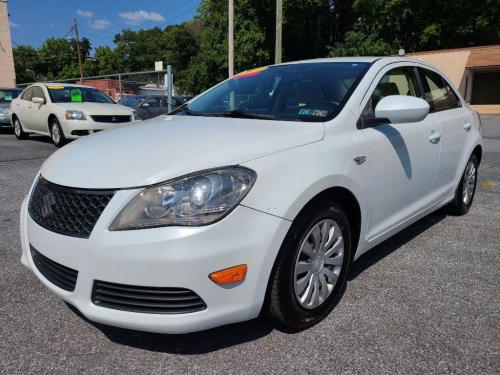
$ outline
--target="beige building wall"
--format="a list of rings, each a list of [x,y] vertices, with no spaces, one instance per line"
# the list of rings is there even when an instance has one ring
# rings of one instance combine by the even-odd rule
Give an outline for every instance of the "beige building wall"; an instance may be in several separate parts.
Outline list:
[[[14,87],[16,82],[15,79],[15,72],[12,48],[10,31],[8,14],[7,1],[5,0],[0,0],[0,87]]]

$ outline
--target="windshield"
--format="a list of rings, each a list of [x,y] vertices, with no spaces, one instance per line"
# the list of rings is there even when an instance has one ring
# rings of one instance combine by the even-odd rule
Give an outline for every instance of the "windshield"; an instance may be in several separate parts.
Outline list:
[[[47,86],[51,101],[54,103],[80,103],[84,102],[105,103],[115,103],[113,100],[101,91],[97,89],[89,87],[73,86]]]
[[[142,100],[146,97],[142,96],[125,96],[121,99],[120,104],[130,107],[134,108],[138,106]]]
[[[366,63],[331,62],[303,63],[259,68],[238,74],[211,89],[184,107],[185,113],[190,115],[242,117],[263,118],[277,120],[308,121],[326,121],[336,116],[340,111],[359,81],[368,69],[370,64]]]
[[[14,99],[20,94],[22,90],[12,89],[0,89],[0,103],[9,103]]]

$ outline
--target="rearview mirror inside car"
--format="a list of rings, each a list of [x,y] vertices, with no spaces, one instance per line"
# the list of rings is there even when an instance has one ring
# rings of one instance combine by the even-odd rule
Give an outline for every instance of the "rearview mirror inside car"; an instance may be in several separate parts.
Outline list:
[[[410,123],[422,121],[428,114],[430,107],[428,103],[423,99],[411,96],[399,95],[392,95],[382,98],[375,107],[375,118],[384,118],[389,119],[391,123]]]

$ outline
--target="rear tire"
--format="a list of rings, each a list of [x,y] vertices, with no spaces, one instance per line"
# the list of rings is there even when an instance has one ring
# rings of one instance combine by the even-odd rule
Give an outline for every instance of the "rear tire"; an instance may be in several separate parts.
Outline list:
[[[56,147],[60,147],[64,146],[67,142],[67,139],[66,139],[59,122],[57,118],[53,118],[51,122],[50,129],[51,138],[53,143]]]
[[[14,133],[17,139],[22,140],[27,139],[29,135],[29,134],[23,131],[22,125],[20,121],[16,116],[13,120]]]
[[[461,179],[456,190],[455,196],[452,202],[448,206],[448,211],[450,214],[459,216],[464,215],[468,212],[472,204],[475,194],[477,183],[478,159],[473,153],[468,161]]]
[[[266,299],[267,303],[268,315],[279,324],[293,330],[301,330],[309,327],[319,322],[329,314],[340,300],[345,290],[348,270],[351,258],[351,234],[348,219],[341,207],[335,201],[323,200],[312,203],[304,210],[293,223],[283,243],[274,267]]]

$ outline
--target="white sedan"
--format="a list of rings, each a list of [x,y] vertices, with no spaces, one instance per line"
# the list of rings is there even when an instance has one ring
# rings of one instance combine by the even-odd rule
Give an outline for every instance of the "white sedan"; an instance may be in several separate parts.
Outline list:
[[[28,87],[15,99],[11,103],[11,120],[14,126],[14,133],[18,139],[24,139],[31,133],[49,135],[56,146],[61,147],[70,139],[75,139],[79,137],[103,130],[126,126],[134,120],[134,114],[132,109],[118,104],[100,90],[86,86],[67,84],[38,83]]]
[[[430,65],[409,59],[392,57],[322,59],[271,66],[244,72],[215,86],[177,110],[177,115],[160,117],[143,125],[101,133],[67,146],[46,160],[21,208],[22,262],[51,290],[91,320],[110,325],[155,332],[184,333],[255,318],[263,311],[278,323],[293,329],[305,329],[327,316],[343,296],[350,264],[371,248],[440,207],[447,206],[451,214],[465,214],[472,204],[482,152],[479,116],[471,110],[443,74]]]

